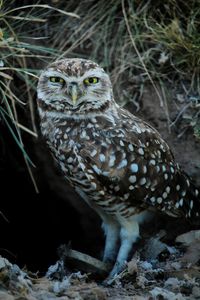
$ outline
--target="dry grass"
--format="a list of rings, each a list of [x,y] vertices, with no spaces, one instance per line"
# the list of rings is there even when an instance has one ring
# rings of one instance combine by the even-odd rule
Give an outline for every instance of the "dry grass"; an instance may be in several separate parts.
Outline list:
[[[47,22],[48,18],[52,13],[52,11],[70,18],[79,18],[75,14],[66,12],[50,6],[41,4],[34,5],[18,6],[16,1],[2,1],[0,3],[0,22],[1,26],[0,31],[0,99],[0,121],[4,122],[16,143],[21,150],[30,175],[37,192],[37,187],[32,174],[30,165],[35,166],[26,151],[22,136],[22,130],[34,137],[37,137],[37,131],[35,121],[33,98],[36,88],[36,84],[38,77],[38,66],[42,66],[50,60],[56,59],[60,52],[50,47],[44,45],[44,37],[40,34],[44,32],[44,27]],[[27,124],[26,118],[21,118],[24,113],[29,115],[30,122]]]
[[[153,85],[160,100],[160,104],[165,109],[170,128],[170,122],[167,109],[167,104],[168,98],[167,89],[177,87],[177,89],[174,93],[175,100],[178,93],[183,94],[186,100],[186,107],[190,102],[193,107],[193,100],[194,96],[199,105],[200,83],[199,70],[200,52],[200,40],[199,36],[200,24],[199,20],[200,14],[200,5],[194,0],[190,0],[186,2],[183,0],[151,1],[112,0],[110,1],[81,1],[78,5],[72,1],[66,2],[61,0],[56,2],[57,7],[63,8],[67,11],[72,11],[76,13],[80,16],[79,20],[67,18],[64,22],[63,18],[57,19],[58,28],[51,23],[52,30],[51,36],[53,46],[63,52],[59,57],[82,57],[89,58],[98,62],[111,74],[111,78],[114,86],[115,95],[119,103],[124,105],[130,102],[138,109],[140,105],[139,101],[142,94],[144,85],[149,83]],[[198,106],[194,114],[199,112]],[[57,29],[62,27],[62,31]]]

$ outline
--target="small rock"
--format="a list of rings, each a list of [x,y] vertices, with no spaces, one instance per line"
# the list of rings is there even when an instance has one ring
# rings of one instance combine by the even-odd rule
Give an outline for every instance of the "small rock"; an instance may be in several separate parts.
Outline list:
[[[152,270],[152,264],[146,261],[142,261],[140,265],[141,265],[141,267],[145,270]]]
[[[6,292],[0,291],[0,300],[14,300],[14,297]]]
[[[171,277],[169,278],[165,281],[164,286],[165,288],[169,288],[173,291],[175,291],[179,290],[180,285],[180,281],[176,278],[175,277]]]
[[[7,267],[11,267],[12,265],[7,259],[2,257],[1,255],[0,257],[0,270],[6,267],[7,269]]]
[[[163,251],[167,250],[167,245],[164,243],[160,241],[160,235],[153,237],[149,239],[149,240],[146,244],[144,251],[144,256],[146,260],[153,260],[157,259],[157,258]]]
[[[194,297],[195,298],[199,299],[200,295],[200,287],[194,286],[192,289],[192,294]]]
[[[151,296],[152,294],[153,299],[157,299],[174,300],[183,300],[185,299],[182,295],[181,293],[176,294],[166,289],[158,287],[155,287],[154,289],[150,291]]]
[[[181,263],[177,261],[175,262],[173,262],[170,264],[173,269],[176,270],[180,270],[181,268]]]
[[[179,280],[178,279],[174,277],[172,277],[168,278],[165,282],[165,285],[179,285]]]
[[[192,231],[182,234],[176,237],[176,241],[177,243],[181,243],[185,245],[189,245],[195,241],[198,240],[200,240],[200,230],[192,230]]]

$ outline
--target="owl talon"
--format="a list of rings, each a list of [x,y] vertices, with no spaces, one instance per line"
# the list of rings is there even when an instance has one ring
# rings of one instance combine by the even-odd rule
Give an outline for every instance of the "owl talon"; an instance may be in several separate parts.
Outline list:
[[[114,282],[115,278],[111,278],[110,277],[106,278],[102,283],[101,282],[102,286],[107,287],[111,286]]]
[[[126,264],[125,262],[121,264],[122,263],[116,262],[112,270],[109,275],[109,278],[114,278],[118,275],[125,269],[126,265]]]
[[[108,277],[104,280],[102,284],[105,286],[109,286],[113,284],[118,277],[120,277],[120,273],[125,269],[126,265],[125,263],[121,264],[120,262],[116,262]]]

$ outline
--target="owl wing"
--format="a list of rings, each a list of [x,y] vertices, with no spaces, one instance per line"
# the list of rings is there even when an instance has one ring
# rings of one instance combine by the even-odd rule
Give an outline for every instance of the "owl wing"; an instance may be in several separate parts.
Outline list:
[[[174,206],[170,199],[173,191],[173,202],[180,196],[175,192],[177,188],[176,180],[173,180],[174,188],[171,180],[177,176],[179,168],[175,162],[172,154],[168,146],[160,136],[158,132],[145,122],[132,115],[126,111],[120,108],[120,121],[117,126],[104,127],[101,133],[101,142],[97,137],[85,144],[81,154],[88,169],[93,172],[95,185],[98,191],[106,191],[107,195],[116,196],[122,201],[126,201],[127,205],[132,205],[145,208],[151,206],[161,210],[169,210],[168,213],[172,215],[178,215],[180,211],[176,210],[171,211]]]

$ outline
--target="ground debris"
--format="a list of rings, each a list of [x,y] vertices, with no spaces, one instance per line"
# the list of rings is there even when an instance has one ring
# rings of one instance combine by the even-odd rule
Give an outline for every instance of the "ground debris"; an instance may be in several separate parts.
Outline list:
[[[22,271],[16,264],[12,264],[6,259],[0,256],[0,289],[6,289],[21,293],[22,294],[26,294],[31,290],[32,284],[32,283],[29,277],[26,272]]]
[[[196,263],[187,263],[182,259],[188,252],[186,247],[186,254],[177,246],[169,246],[160,240],[164,234],[158,234],[146,241],[142,247],[135,252],[131,260],[126,264],[126,268],[114,278],[110,286],[103,286],[100,280],[97,283],[90,273],[79,271],[74,272],[68,268],[67,262],[64,256],[60,257],[60,260],[53,265],[49,267],[45,277],[32,276],[25,271],[20,269],[17,265],[11,264],[7,259],[0,257],[0,300],[92,300],[102,300],[106,299],[113,300],[157,300],[161,299],[166,300],[180,300],[184,299],[189,300],[193,300],[200,299],[200,266]],[[78,259],[73,260],[74,264],[77,260],[79,266],[80,257],[85,259],[86,270],[88,268],[87,261],[88,256],[77,252],[79,256]],[[90,258],[89,265],[94,264],[97,270],[96,259]],[[188,248],[196,242],[196,238],[190,240],[187,245]],[[182,237],[177,238],[179,244]],[[196,237],[196,233],[191,234]]]
[[[170,254],[174,254],[176,251],[176,249],[172,247],[170,247],[165,243],[160,240],[166,235],[165,231],[161,230],[158,234],[149,239],[146,243],[143,250],[143,254],[144,258],[148,261],[150,260],[154,260],[158,258],[158,256],[165,253],[165,254],[169,253]]]
[[[107,299],[106,294],[106,289],[97,285],[94,281],[92,282],[87,282],[87,274],[82,274],[79,272],[73,273],[66,275],[60,280],[56,279],[52,280],[46,277],[38,278],[30,278],[27,273],[23,271],[16,265],[10,263],[6,258],[0,257],[0,300],[17,300],[21,299],[26,300],[69,300],[91,300],[89,299],[102,300]],[[49,269],[56,271],[55,266]]]
[[[82,271],[85,273],[93,273],[100,274],[106,276],[108,273],[110,269],[110,265],[103,262],[87,254],[71,249],[70,245],[61,245],[58,250],[58,254],[60,259],[56,263],[55,265],[49,267],[46,276],[50,279],[60,279],[60,280],[69,273],[67,269],[68,267]]]
[[[14,300],[14,297],[7,292],[5,291],[0,291],[0,300]]]
[[[110,268],[108,267],[110,266],[97,259],[88,255],[72,249],[68,249],[67,253],[65,254],[65,258],[64,258],[67,263],[71,262],[70,261],[75,263],[78,268],[83,270],[87,272],[92,272],[103,273],[107,274]]]
[[[180,235],[176,237],[176,241],[177,243],[181,243],[185,245],[186,245],[190,246],[189,245],[196,241],[200,241],[200,230],[194,230],[187,232]]]
[[[187,253],[184,256],[183,250],[175,246],[169,246],[160,240],[164,235],[164,233],[160,233],[147,240],[143,247],[137,251],[129,262],[128,262],[125,270],[116,276],[111,284],[117,289],[124,287],[130,291],[134,286],[134,293],[147,299],[172,299],[176,300],[189,299],[200,299],[200,267],[198,264],[188,263],[186,264],[182,259]],[[198,234],[193,232],[193,235],[197,238]],[[193,238],[190,243],[194,243]]]
[[[187,299],[183,297],[182,294],[178,293],[178,294],[173,293],[166,289],[158,287],[155,287],[154,289],[150,291],[151,296],[152,294],[153,299],[157,299],[174,300],[182,300]]]
[[[183,262],[194,265],[195,264],[200,260],[200,230],[193,230],[191,231],[180,235],[176,238],[176,242],[179,243],[181,243],[186,249],[186,251],[183,256],[180,260]]]

